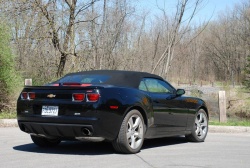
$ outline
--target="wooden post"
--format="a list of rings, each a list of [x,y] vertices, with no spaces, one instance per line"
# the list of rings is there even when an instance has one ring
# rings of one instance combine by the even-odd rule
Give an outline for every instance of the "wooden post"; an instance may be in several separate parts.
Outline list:
[[[27,86],[32,86],[32,79],[25,79],[24,85]]]
[[[226,98],[225,91],[219,91],[219,108],[220,112],[219,117],[220,122],[227,122],[226,109]]]

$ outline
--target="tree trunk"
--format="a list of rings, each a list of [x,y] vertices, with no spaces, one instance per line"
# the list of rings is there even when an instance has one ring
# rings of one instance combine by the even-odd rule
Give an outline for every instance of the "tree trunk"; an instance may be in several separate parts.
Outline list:
[[[63,73],[66,62],[67,56],[65,53],[62,53],[60,59],[60,61],[57,72],[57,77],[59,77],[63,76]]]

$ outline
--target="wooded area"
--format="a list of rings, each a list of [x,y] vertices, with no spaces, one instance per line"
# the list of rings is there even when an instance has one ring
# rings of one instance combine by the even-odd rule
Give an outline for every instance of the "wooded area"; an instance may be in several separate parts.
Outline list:
[[[8,0],[10,1],[0,0],[0,19],[11,27],[11,48],[16,56],[15,60],[16,68],[23,78],[32,78],[35,84],[43,84],[70,72],[82,71],[93,69],[121,69],[151,72],[162,76],[171,81],[177,82],[178,80],[194,82],[198,80],[242,83],[247,79],[246,68],[248,63],[247,58],[250,54],[250,0],[242,0],[231,10],[222,11],[216,20],[208,20],[201,24],[194,22],[195,14],[204,7],[205,0],[176,0],[176,10],[170,15],[167,8],[159,7],[160,14],[150,18],[148,12],[138,12],[132,0]]]
[[[176,12],[172,15],[167,14],[167,9],[159,8],[161,14],[152,19],[150,24],[146,23],[148,14],[144,14],[138,15],[132,2],[128,0],[90,0],[86,1],[74,0],[11,0],[9,1],[2,1],[0,6],[3,19],[11,25],[13,50],[17,56],[16,62],[18,71],[21,71],[24,77],[36,79],[38,83],[50,80],[69,72],[93,69],[119,69],[138,70],[151,72],[173,79],[179,78],[194,81],[198,79],[207,80],[215,80],[228,81],[233,80],[240,84],[244,79],[244,69],[246,65],[246,59],[249,54],[250,46],[249,30],[250,24],[250,1],[239,1],[239,4],[232,10],[222,11],[217,20],[199,25],[190,24],[198,9],[202,10],[203,0],[188,0],[176,1]]]

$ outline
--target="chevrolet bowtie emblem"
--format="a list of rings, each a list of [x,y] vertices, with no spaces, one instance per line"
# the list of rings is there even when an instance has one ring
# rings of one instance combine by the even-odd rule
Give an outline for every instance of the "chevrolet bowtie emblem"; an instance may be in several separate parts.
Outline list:
[[[53,98],[57,96],[53,94],[52,94],[47,95],[48,98]]]

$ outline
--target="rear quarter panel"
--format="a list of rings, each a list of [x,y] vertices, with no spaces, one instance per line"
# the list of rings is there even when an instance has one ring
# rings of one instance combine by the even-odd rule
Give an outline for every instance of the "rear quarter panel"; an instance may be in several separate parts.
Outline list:
[[[151,125],[153,121],[153,113],[152,102],[149,96],[145,92],[138,90],[139,89],[116,87],[118,88],[106,88],[101,90],[101,96],[102,94],[101,103],[97,110],[101,112],[102,111],[107,111],[107,113],[113,114],[116,116],[114,120],[110,121],[111,122],[118,122],[119,126],[121,124],[123,120],[126,115],[130,110],[135,109],[139,110],[142,114],[147,125]],[[110,109],[110,106],[117,106],[120,108],[116,109]]]
[[[206,112],[208,116],[209,117],[206,104],[202,99],[197,98],[193,97],[189,97],[183,96],[182,98],[184,101],[186,106],[189,110],[187,118],[187,129],[188,131],[192,130],[192,128],[194,125],[195,117],[197,113],[199,110],[200,109],[204,109]]]

